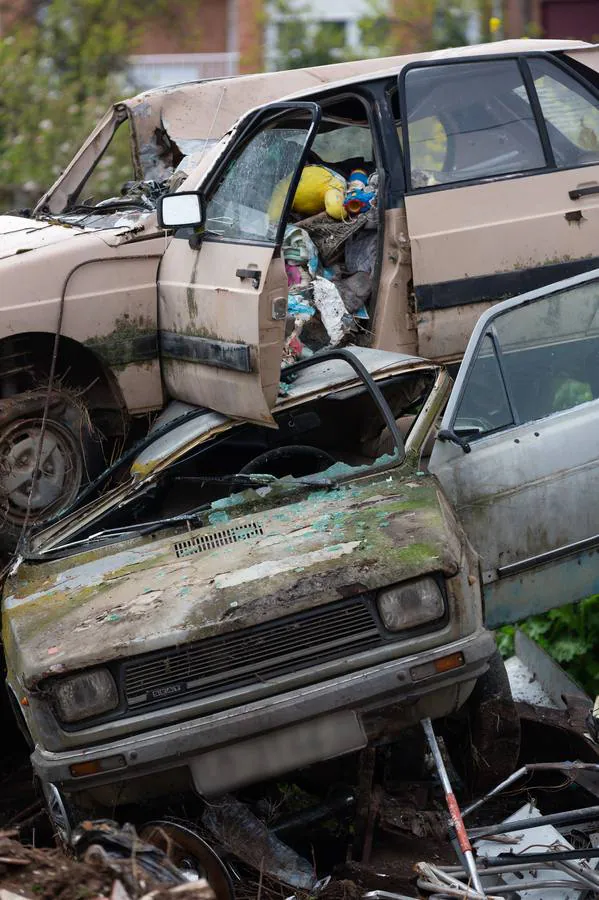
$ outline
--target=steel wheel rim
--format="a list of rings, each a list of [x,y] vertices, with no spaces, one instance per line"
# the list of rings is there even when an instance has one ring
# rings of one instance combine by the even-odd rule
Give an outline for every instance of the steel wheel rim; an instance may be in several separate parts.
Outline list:
[[[76,496],[81,486],[83,474],[83,466],[81,448],[74,434],[67,428],[54,420],[46,420],[39,469],[29,507],[29,520],[39,519],[52,513],[60,506],[70,503]],[[39,443],[42,431],[42,419],[31,418],[14,421],[0,432],[0,496],[5,520],[18,525],[25,523]]]

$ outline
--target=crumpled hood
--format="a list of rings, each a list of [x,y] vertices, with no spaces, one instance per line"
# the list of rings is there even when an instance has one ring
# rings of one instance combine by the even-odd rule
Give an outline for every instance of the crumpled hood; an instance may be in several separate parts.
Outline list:
[[[41,248],[77,237],[81,237],[84,233],[80,229],[52,224],[42,221],[7,215],[8,216],[0,216],[0,259]]]
[[[433,477],[378,477],[328,491],[321,490],[289,504],[234,517],[237,496],[220,503],[221,509],[210,513],[211,526],[156,539],[146,537],[49,563],[23,565],[5,587],[3,626],[9,669],[29,688],[44,677],[235,630],[437,570],[453,576],[458,570],[460,547],[452,522],[447,520]]]

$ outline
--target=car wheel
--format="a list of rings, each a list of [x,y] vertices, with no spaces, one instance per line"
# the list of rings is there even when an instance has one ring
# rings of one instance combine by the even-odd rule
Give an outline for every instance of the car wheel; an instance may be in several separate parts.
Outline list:
[[[86,411],[79,408],[68,396],[53,393],[43,434],[39,471],[34,483],[34,473],[42,431],[42,426],[45,395],[42,390],[4,400],[0,406],[0,550],[13,551],[25,526],[39,525],[72,503],[83,485],[98,470],[99,444],[93,437],[93,430]]]

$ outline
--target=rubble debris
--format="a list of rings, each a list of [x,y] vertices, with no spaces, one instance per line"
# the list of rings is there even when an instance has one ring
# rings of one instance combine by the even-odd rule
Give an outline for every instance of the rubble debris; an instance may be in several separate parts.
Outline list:
[[[128,823],[121,828],[116,822],[100,820],[102,821],[85,821],[74,831],[71,842],[74,851],[78,857],[89,863],[93,862],[112,870],[118,875],[129,890],[132,886],[128,869],[131,859],[150,878],[162,883],[173,885],[181,884],[183,880],[181,873],[171,862],[162,850],[140,839],[134,827]]]
[[[517,858],[518,871],[510,871],[510,865],[506,866],[506,854],[502,844],[491,840],[480,839],[476,841],[477,861],[481,872],[486,866],[493,867],[493,874],[482,878],[488,892],[499,892],[502,884],[521,894],[526,882],[532,882],[532,898],[536,895],[545,898],[550,884],[560,880],[560,900],[574,900],[590,887],[596,891],[599,887],[599,879],[585,858],[588,852],[580,848],[575,849],[552,825],[552,821],[572,823],[581,819],[573,819],[572,814],[564,813],[553,816],[543,816],[532,803],[527,803],[498,826],[513,835],[515,839],[508,855]],[[572,862],[556,859],[554,851],[577,851],[580,855]],[[526,852],[529,848],[546,849],[544,853],[531,855],[528,869],[524,861],[530,857]],[[497,864],[500,860],[504,863],[499,872]]]
[[[106,900],[152,900],[183,900],[182,896],[199,900],[215,900],[214,893],[204,878],[189,883],[182,873],[176,870],[157,848],[149,848],[136,838],[133,828],[119,830],[113,823],[94,823],[87,833],[97,839],[103,834],[118,844],[121,835],[124,847],[128,841],[132,849],[127,855],[118,856],[112,852],[108,852],[98,843],[89,843],[81,860],[75,859],[58,849],[38,848],[25,845],[19,841],[17,832],[0,831],[0,893],[2,900],[52,898],[56,900],[79,900],[86,896]],[[154,855],[151,872],[146,865],[150,852]]]
[[[307,165],[303,169],[293,201],[292,207],[293,211],[305,216],[309,216],[325,211],[332,219],[339,220],[345,218],[344,204],[347,182],[341,175],[332,169],[322,165]]]
[[[368,173],[363,169],[359,168],[354,170],[350,173],[344,200],[344,208],[347,214],[356,215],[368,211],[376,198],[376,184],[379,178],[376,174],[369,178]],[[371,179],[377,178],[376,183]]]
[[[365,272],[372,275],[375,269],[377,257],[377,247],[378,237],[376,229],[377,224],[370,213],[354,221],[364,223],[365,229],[359,233],[353,232],[345,243],[344,254],[345,267],[348,273]]]
[[[335,347],[339,345],[351,330],[351,319],[348,315],[344,302],[335,284],[325,278],[318,276],[313,279],[313,293],[314,305],[320,314],[321,319],[329,337],[329,347]]]
[[[288,365],[316,351],[341,345],[356,329],[356,321],[368,318],[367,303],[372,294],[374,269],[377,256],[377,234],[376,201],[378,184],[376,174],[368,175],[365,169],[359,168],[352,170],[348,186],[343,177],[323,166],[309,165],[304,168],[293,203],[293,211],[309,216],[286,227],[283,245],[283,255],[288,281],[288,300],[286,338],[282,365]],[[366,240],[351,245],[351,240],[364,225],[369,230]]]
[[[259,871],[263,872],[292,887],[310,891],[318,881],[310,863],[285,844],[259,819],[252,813],[248,806],[230,795],[225,796],[207,806],[202,816],[202,823],[225,848],[247,864]]]
[[[344,221],[337,221],[332,219],[325,213],[321,213],[297,223],[307,231],[311,239],[317,248],[321,262],[325,266],[331,265],[342,255],[343,249],[351,245],[352,237],[366,225],[369,220],[369,215],[364,215]]]
[[[385,795],[381,803],[380,820],[379,824],[382,829],[391,833],[401,835],[411,835],[418,838],[431,837],[441,841],[445,839],[447,833],[445,820],[441,813],[435,810],[410,808],[401,800],[392,796]]]

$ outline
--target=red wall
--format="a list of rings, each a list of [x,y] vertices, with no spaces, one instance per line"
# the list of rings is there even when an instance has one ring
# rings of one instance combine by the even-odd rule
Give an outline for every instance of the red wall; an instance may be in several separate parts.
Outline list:
[[[542,0],[541,7],[541,25],[544,38],[560,38],[567,39],[574,38],[594,42],[599,42],[599,0]]]

